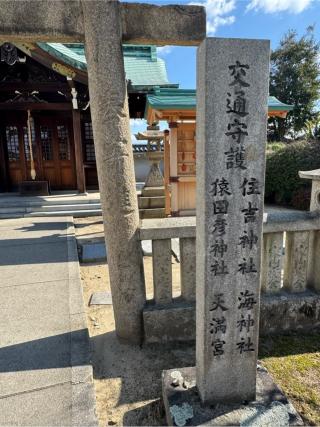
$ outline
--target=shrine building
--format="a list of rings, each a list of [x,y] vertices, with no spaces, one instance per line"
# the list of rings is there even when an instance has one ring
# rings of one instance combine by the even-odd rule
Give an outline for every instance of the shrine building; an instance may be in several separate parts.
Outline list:
[[[32,179],[32,173],[37,181],[47,181],[51,190],[77,190],[82,193],[89,189],[97,189],[98,185],[88,89],[87,69],[83,44],[77,43],[68,44],[52,43],[3,43],[0,48],[0,108],[1,112],[0,131],[0,192],[17,191],[21,183]],[[123,51],[128,93],[130,118],[143,118],[147,95],[153,88],[174,88],[179,86],[170,84],[168,80],[165,63],[162,59],[158,58],[155,46],[123,45]],[[29,142],[29,135],[32,142],[31,148]]]

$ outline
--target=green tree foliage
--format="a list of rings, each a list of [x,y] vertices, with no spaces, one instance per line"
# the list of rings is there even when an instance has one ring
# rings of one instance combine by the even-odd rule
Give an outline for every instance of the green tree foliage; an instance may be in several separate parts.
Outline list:
[[[270,88],[270,95],[275,96],[284,103],[294,105],[293,111],[288,114],[286,119],[278,118],[271,118],[270,121],[271,136],[273,140],[282,140],[285,134],[291,132],[293,136],[299,131],[303,129],[307,120],[312,120],[314,116],[316,104],[320,93],[320,73],[319,58],[320,46],[314,37],[314,27],[310,26],[305,33],[299,40],[296,32],[292,30],[285,34],[278,48],[272,52],[271,57]]]
[[[266,170],[265,193],[266,202],[295,207],[295,208],[308,210],[310,201],[311,185],[311,181],[299,177],[298,172],[311,170],[319,168],[320,162],[320,140],[314,140],[312,141],[298,141],[288,144],[278,143],[268,144],[267,153]]]
[[[320,113],[317,113],[313,119],[306,120],[304,128],[306,138],[311,139],[313,139],[320,138]]]

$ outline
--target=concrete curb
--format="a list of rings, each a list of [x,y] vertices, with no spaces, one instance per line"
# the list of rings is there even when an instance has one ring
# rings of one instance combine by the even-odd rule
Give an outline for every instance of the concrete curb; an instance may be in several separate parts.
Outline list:
[[[69,284],[70,329],[71,333],[70,339],[71,341],[71,360],[72,382],[72,426],[90,426],[94,427],[98,426],[98,422],[96,414],[96,406],[95,393],[93,381],[93,370],[90,361],[90,355],[91,351],[88,330],[86,321],[79,265],[77,245],[72,217],[67,217],[68,225],[67,237],[68,253]]]

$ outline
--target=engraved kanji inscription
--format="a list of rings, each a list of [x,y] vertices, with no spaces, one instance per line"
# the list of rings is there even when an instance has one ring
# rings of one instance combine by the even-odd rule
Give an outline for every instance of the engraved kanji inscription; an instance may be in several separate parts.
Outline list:
[[[227,151],[224,153],[226,157],[226,167],[227,169],[238,168],[242,170],[246,170],[247,169],[246,164],[246,160],[245,155],[246,151],[243,145],[242,145],[235,147],[231,147],[229,151]]]
[[[251,250],[257,243],[258,241],[258,236],[254,234],[253,230],[248,231],[250,232],[245,231],[243,232],[244,234],[243,235],[239,237],[239,241],[238,245],[240,245],[243,249],[247,248]]]
[[[248,202],[248,207],[241,210],[241,211],[244,215],[244,222],[247,223],[252,223],[256,222],[257,218],[257,212],[260,210],[254,206],[253,206],[251,202]]]
[[[241,319],[237,321],[237,327],[241,333],[244,329],[246,332],[250,332],[250,330],[254,325],[254,319],[252,318],[250,314],[249,314],[246,316],[245,317],[242,313],[241,315]]]
[[[245,92],[242,90],[238,90],[240,91],[235,91],[235,97],[232,103],[231,98],[227,98],[227,113],[232,113],[237,115],[241,117],[244,117],[248,115],[248,111],[247,113],[246,108],[247,101],[245,97]],[[227,92],[228,97],[232,97],[232,94],[228,92],[228,94]]]
[[[240,342],[237,343],[237,349],[238,349],[240,354],[244,353],[245,352],[249,352],[254,351],[253,342],[252,342],[250,337],[246,338],[246,339],[242,337],[240,341]]]
[[[223,177],[220,179],[216,179],[212,184],[211,182],[211,187],[210,191],[209,191],[212,195],[217,196],[231,195],[230,185],[228,181],[224,178]]]
[[[234,79],[233,80],[229,85],[230,86],[235,86],[237,85],[241,87],[250,87],[250,84],[245,81],[244,79],[246,75],[246,71],[250,68],[248,64],[242,64],[238,61],[233,65],[228,66],[230,71],[231,71],[231,75]]]
[[[225,345],[225,341],[219,338],[214,340],[213,340],[211,344],[213,348],[213,355],[216,356],[220,356],[224,354],[224,350],[223,347]]]
[[[223,316],[219,318],[215,317],[214,317],[210,323],[210,333],[212,334],[216,334],[219,332],[225,333],[227,328],[226,322],[226,318]]]
[[[257,302],[254,297],[254,295],[253,293],[248,291],[248,290],[243,291],[245,292],[240,292],[240,296],[238,298],[239,302],[238,309],[242,309],[251,310]]]
[[[246,131],[247,127],[248,126],[244,123],[235,118],[233,122],[228,124],[228,132],[225,133],[225,135],[230,136],[238,143],[242,142],[244,136],[248,136],[248,132]]]
[[[213,201],[214,210],[214,214],[227,214],[228,212],[228,210],[229,202],[225,200],[219,200],[214,202]]]
[[[218,257],[219,256],[222,258],[227,251],[228,246],[224,241],[223,239],[217,239],[210,247],[210,253],[213,253],[214,257]]]
[[[223,311],[227,311],[229,309],[224,305],[225,303],[223,296],[225,294],[221,293],[218,293],[220,294],[215,294],[213,300],[211,308],[209,310],[210,312],[215,310],[220,309]]]
[[[242,262],[237,266],[239,267],[238,272],[242,272],[240,273],[244,275],[244,274],[255,273],[257,272],[257,270],[252,257],[250,257],[248,262],[245,257],[244,259],[243,257],[243,262]]]
[[[223,216],[219,215],[215,220],[213,224],[212,231],[212,233],[216,233],[216,235],[220,237],[226,234],[226,230],[227,222],[225,218]]]
[[[216,276],[225,275],[229,274],[229,272],[227,266],[226,264],[225,266],[225,261],[223,260],[220,261],[216,260],[211,266],[211,272],[213,272],[215,277]]]
[[[243,196],[251,195],[256,194],[261,194],[260,189],[260,185],[259,181],[255,178],[251,178],[249,179],[245,178],[243,181],[242,186],[241,184],[240,189],[242,189],[242,192]]]

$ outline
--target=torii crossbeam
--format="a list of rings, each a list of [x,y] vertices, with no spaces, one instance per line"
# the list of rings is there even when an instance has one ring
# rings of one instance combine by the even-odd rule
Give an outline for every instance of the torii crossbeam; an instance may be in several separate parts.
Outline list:
[[[115,0],[0,0],[0,38],[4,41],[24,42],[31,41],[70,42],[85,42],[91,110],[101,201],[104,220],[108,262],[114,309],[117,336],[134,343],[142,342],[142,310],[145,303],[145,290],[142,253],[138,237],[139,219],[135,182],[126,86],[122,49],[122,43],[167,45],[197,45],[204,39],[206,32],[206,20],[204,7],[198,6],[158,6],[134,3],[120,3]]]

